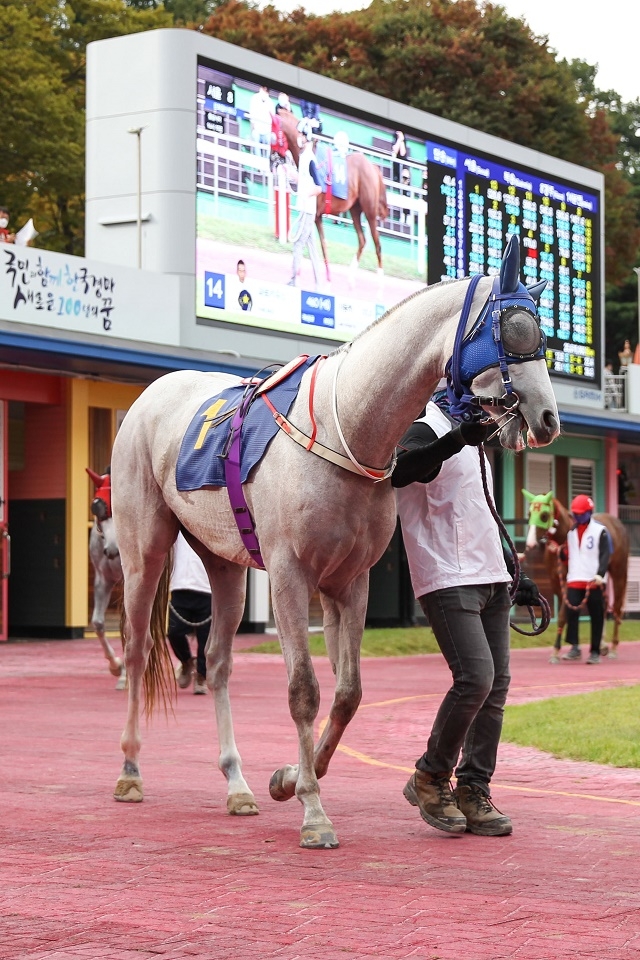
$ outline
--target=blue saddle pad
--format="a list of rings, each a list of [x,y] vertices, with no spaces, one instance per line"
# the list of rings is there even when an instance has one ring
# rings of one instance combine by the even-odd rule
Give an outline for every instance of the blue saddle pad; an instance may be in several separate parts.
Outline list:
[[[346,158],[327,144],[318,144],[316,155],[316,165],[326,189],[328,179],[331,179],[331,192],[337,198],[343,200],[348,199],[348,171]]]
[[[226,486],[224,460],[221,455],[231,427],[232,416],[215,425],[210,425],[214,419],[236,408],[242,399],[246,386],[242,383],[226,389],[203,403],[187,429],[183,438],[176,466],[176,486],[179,491],[191,491],[210,486]],[[241,443],[241,482],[245,482],[250,471],[260,460],[279,429],[270,410],[259,396],[252,404],[242,426]],[[317,360],[319,356],[309,358],[291,373],[289,377],[268,391],[270,401],[278,412],[286,416],[298,392],[300,382],[304,374]]]

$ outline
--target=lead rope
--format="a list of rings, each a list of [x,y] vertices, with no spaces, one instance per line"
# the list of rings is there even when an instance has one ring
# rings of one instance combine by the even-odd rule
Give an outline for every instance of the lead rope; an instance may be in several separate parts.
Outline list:
[[[484,445],[480,444],[478,449],[483,488],[487,504],[501,534],[509,547],[514,567],[514,574],[509,590],[509,596],[512,603],[515,599],[519,584],[521,572],[520,564],[517,552],[508,532],[494,505],[488,486]],[[539,604],[541,611],[540,625],[536,625],[536,617],[531,605],[527,605],[527,610],[530,618],[532,630],[531,632],[522,629],[512,622],[511,627],[517,632],[525,636],[538,636],[548,628],[551,618],[550,606],[545,597],[539,594]]]

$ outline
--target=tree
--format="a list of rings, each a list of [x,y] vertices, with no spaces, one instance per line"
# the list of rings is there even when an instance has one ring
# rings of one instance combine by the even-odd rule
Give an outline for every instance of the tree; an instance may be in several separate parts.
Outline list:
[[[11,208],[14,227],[33,215],[41,246],[81,255],[84,247],[84,122],[86,47],[89,42],[136,31],[171,25],[171,17],[163,10],[138,10],[130,8],[121,0],[30,0],[29,4],[16,0],[0,0],[0,40],[3,52],[0,58],[0,99],[4,108],[3,136],[0,142],[0,200]]]

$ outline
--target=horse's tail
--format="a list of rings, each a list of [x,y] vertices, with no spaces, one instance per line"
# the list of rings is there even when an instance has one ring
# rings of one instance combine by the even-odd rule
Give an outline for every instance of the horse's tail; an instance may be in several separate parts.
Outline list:
[[[378,204],[377,216],[382,220],[387,219],[390,212],[387,200],[386,188],[384,182],[381,169],[377,167],[379,179]]]
[[[173,551],[167,555],[152,607],[150,622],[150,631],[153,642],[144,676],[145,705],[144,712],[148,719],[152,714],[157,702],[161,701],[166,714],[168,706],[172,707],[175,690],[173,667],[166,639]],[[124,648],[128,635],[128,625],[123,602],[121,613],[120,630]]]

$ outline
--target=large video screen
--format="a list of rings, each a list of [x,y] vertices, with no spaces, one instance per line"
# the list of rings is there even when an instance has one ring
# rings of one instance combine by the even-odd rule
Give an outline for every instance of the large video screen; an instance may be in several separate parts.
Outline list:
[[[600,198],[582,187],[514,166],[506,159],[470,153],[468,147],[430,139],[425,131],[395,130],[356,110],[306,99],[306,91],[274,89],[269,80],[230,71],[230,67],[199,59],[197,77],[197,316],[200,323],[216,321],[342,342],[351,339],[394,304],[429,283],[498,270],[508,234],[520,234],[523,281],[549,280],[539,310],[548,339],[547,363],[553,374],[600,385],[599,251]],[[304,172],[298,179],[301,147],[298,125],[305,116],[313,122],[313,160],[323,185],[319,205],[325,250],[315,229],[306,238],[300,212],[310,212]]]

